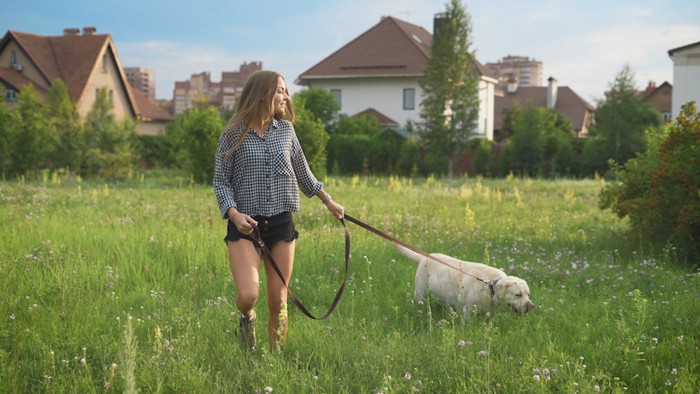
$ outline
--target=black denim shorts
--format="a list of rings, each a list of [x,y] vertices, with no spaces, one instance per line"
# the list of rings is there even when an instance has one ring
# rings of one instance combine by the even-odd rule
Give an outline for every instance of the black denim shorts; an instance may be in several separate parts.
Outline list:
[[[255,216],[252,218],[258,222],[258,228],[261,234],[264,244],[270,251],[276,243],[280,241],[292,241],[298,238],[299,234],[296,230],[293,221],[291,212],[285,212],[271,217],[259,216]],[[227,234],[223,241],[236,241],[242,239],[250,240],[259,249],[257,241],[250,235],[239,232],[234,223],[229,219],[227,227]]]

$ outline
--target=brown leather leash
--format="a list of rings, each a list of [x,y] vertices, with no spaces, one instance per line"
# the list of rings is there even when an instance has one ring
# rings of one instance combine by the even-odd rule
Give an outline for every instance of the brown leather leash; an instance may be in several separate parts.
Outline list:
[[[322,320],[327,318],[334,310],[339,302],[345,287],[347,280],[347,276],[349,264],[350,250],[350,239],[348,231],[344,221],[341,219],[345,232],[345,271],[342,283],[340,287],[336,293],[330,306],[324,315],[320,317],[317,317],[308,310],[289,287],[278,265],[272,256],[270,251],[264,243],[260,232],[257,225],[253,225],[253,231],[251,235],[259,245],[261,249],[287,290],[289,296],[292,300],[302,312],[303,314],[312,319],[317,320]]]
[[[421,255],[460,272],[460,273],[471,276],[489,286],[493,298],[494,292],[494,287],[498,280],[486,280],[464,271],[459,267],[444,261],[379,230],[349,215],[345,214],[343,219],[339,219],[343,225],[345,234],[345,270],[342,284],[336,293],[330,306],[324,315],[320,317],[314,316],[302,303],[289,287],[279,267],[262,239],[259,229],[255,224],[253,228],[252,236],[259,245],[261,249],[287,290],[289,296],[306,317],[316,320],[322,320],[327,318],[336,308],[343,293],[347,280],[350,252],[350,238],[345,221],[346,220],[370,232]]]

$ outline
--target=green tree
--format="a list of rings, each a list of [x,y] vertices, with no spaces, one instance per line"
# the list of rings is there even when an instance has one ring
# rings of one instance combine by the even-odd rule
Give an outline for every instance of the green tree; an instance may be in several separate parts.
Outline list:
[[[18,121],[10,155],[10,159],[12,163],[12,173],[17,174],[26,174],[30,171],[47,167],[51,156],[56,147],[56,135],[47,107],[43,104],[39,95],[31,84],[26,84],[18,95],[19,104],[16,108]]]
[[[213,178],[214,172],[215,156],[220,134],[224,126],[224,122],[216,108],[208,106],[196,106],[183,117],[183,141],[189,156],[189,168],[195,181],[199,183],[210,183]]]
[[[469,138],[475,130],[478,117],[478,85],[479,79],[473,68],[473,56],[469,51],[471,43],[471,19],[459,0],[452,0],[446,7],[446,12],[440,15],[434,36],[426,69],[424,76],[419,79],[419,83],[424,92],[424,96],[420,109],[423,122],[421,129],[421,141],[425,143],[432,154],[444,157],[447,161],[447,176],[452,177],[454,164],[457,158],[467,151]]]
[[[329,91],[322,89],[307,89],[299,92],[294,95],[294,99],[302,99],[306,108],[314,117],[322,122],[326,128],[330,127],[337,113],[340,109],[340,105],[333,97]]]
[[[630,239],[635,246],[652,245],[657,251],[666,247],[683,260],[697,263],[700,259],[700,115],[693,101],[684,105],[676,121],[662,128],[647,130],[648,151],[614,169],[619,181],[608,185],[602,190],[600,198],[600,207],[605,209],[609,208],[621,218],[630,217]]]
[[[608,165],[609,159],[620,165],[646,149],[644,135],[645,130],[650,127],[661,125],[662,121],[660,113],[651,105],[641,100],[635,86],[634,73],[629,65],[625,65],[612,82],[604,100],[598,103],[595,116],[595,123],[590,132],[590,137],[584,145],[582,158],[585,169],[588,173],[604,173],[608,171]]]
[[[311,169],[316,176],[321,179],[325,178],[327,174],[327,156],[326,147],[329,137],[322,120],[314,115],[306,106],[304,95],[295,94],[293,98],[293,103],[297,119],[294,126],[296,133]]]
[[[80,169],[85,159],[86,146],[80,117],[74,104],[69,95],[68,86],[60,79],[56,79],[52,84],[47,93],[47,103],[53,125],[56,131],[57,140],[56,148],[52,156],[52,164],[53,168],[65,168],[76,171]]]
[[[112,110],[112,105],[108,98],[106,88],[99,91],[95,102],[87,115],[83,126],[85,131],[87,150],[85,164],[85,173],[108,179],[127,179],[133,174],[138,158],[135,152],[134,143],[136,138],[135,123],[129,119],[124,120],[120,125],[115,119]]]
[[[18,123],[16,111],[11,110],[6,104],[4,99],[0,99],[0,179],[4,179],[7,174],[8,176],[12,168],[11,152],[13,148],[13,144],[16,134],[16,126]]]

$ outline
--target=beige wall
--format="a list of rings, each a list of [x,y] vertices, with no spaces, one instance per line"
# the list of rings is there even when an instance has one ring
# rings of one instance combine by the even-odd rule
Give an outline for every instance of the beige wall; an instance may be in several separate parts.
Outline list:
[[[33,65],[14,41],[10,41],[6,48],[0,54],[0,65],[3,66],[11,67],[11,52],[16,50],[18,63],[22,66],[21,72],[29,79],[38,85],[46,89],[50,87],[49,82],[45,81],[41,74],[39,72],[37,68]]]
[[[78,111],[84,118],[91,109],[96,99],[96,90],[104,88],[109,92],[111,92],[113,111],[116,120],[121,121],[127,118],[134,118],[135,116],[129,102],[128,97],[116,64],[117,64],[112,51],[105,47],[94,67],[78,103]],[[103,59],[106,54],[105,63],[105,67],[103,67]]]

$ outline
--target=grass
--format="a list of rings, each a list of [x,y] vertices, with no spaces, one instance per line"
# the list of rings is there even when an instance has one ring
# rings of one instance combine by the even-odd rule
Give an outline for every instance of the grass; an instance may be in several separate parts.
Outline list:
[[[458,316],[432,302],[420,305],[412,298],[415,264],[401,257],[388,242],[348,222],[352,243],[349,283],[336,311],[326,321],[309,320],[291,306],[289,340],[283,354],[268,354],[266,335],[259,335],[260,348],[251,354],[240,351],[235,333],[238,318],[233,284],[222,239],[225,231],[211,187],[194,185],[185,178],[166,174],[139,174],[133,181],[117,184],[100,184],[52,175],[36,181],[0,182],[0,281],[4,290],[0,303],[0,392],[243,392],[307,393],[506,392],[513,393],[586,392],[697,393],[700,386],[700,321],[697,317],[700,279],[697,269],[676,265],[672,250],[653,258],[643,250],[629,250],[624,238],[627,223],[596,207],[602,180],[467,179],[333,178],[325,186],[351,215],[426,251],[438,251],[463,259],[488,263],[529,281],[536,309],[523,319],[501,309],[462,325]],[[315,315],[323,314],[341,281],[343,266],[343,231],[317,200],[302,200],[302,210],[294,217],[300,234],[292,288]],[[264,332],[267,314],[263,298],[257,310],[260,333]]]

